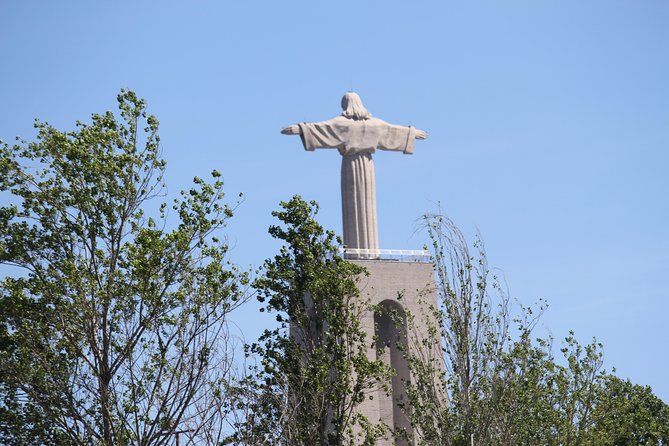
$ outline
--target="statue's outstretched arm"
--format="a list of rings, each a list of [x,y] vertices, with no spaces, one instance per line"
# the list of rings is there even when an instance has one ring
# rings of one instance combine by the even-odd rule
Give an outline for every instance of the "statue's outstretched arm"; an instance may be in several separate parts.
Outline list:
[[[286,127],[281,130],[281,133],[285,135],[298,135],[300,134],[300,130],[299,125],[295,124]]]
[[[418,129],[418,128],[411,126],[398,125],[390,124],[386,122],[379,119],[375,119],[379,122],[392,128],[398,129],[402,129],[402,131],[405,131],[408,127],[412,127],[414,132],[414,138],[418,140],[423,140],[427,139],[428,135],[426,131]]]

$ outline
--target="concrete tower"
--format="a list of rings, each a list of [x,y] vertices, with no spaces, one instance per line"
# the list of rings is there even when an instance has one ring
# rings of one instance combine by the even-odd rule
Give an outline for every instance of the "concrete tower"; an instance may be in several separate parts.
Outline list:
[[[362,412],[372,421],[380,420],[396,431],[403,430],[412,433],[406,409],[401,406],[405,399],[404,382],[411,380],[405,352],[418,353],[412,350],[418,341],[429,338],[428,327],[425,321],[431,318],[426,307],[436,304],[433,267],[428,257],[421,252],[407,252],[391,255],[392,251],[380,250],[383,254],[372,260],[351,260],[367,269],[370,275],[361,282],[361,296],[380,308],[378,312],[369,312],[364,316],[363,325],[368,337],[377,336],[376,348],[369,352],[370,356],[380,358],[393,367],[395,374],[392,379],[390,396],[383,390],[378,390],[372,399],[366,400],[361,408]],[[409,326],[406,314],[414,315],[413,321]],[[439,339],[434,339],[429,345],[439,346]],[[397,438],[397,444],[407,444],[403,439]],[[389,438],[384,444],[393,444]],[[438,349],[430,353],[438,353]]]
[[[363,316],[363,326],[369,339],[377,338],[377,345],[369,347],[368,355],[372,358],[380,358],[393,367],[395,374],[392,380],[390,392],[379,390],[361,405],[360,410],[371,422],[382,421],[395,431],[405,430],[411,434],[410,419],[401,405],[405,398],[404,383],[411,380],[406,354],[416,342],[429,337],[427,307],[436,304],[433,269],[429,254],[424,251],[391,250],[379,248],[376,209],[375,175],[372,155],[378,149],[413,154],[415,140],[427,138],[426,132],[415,128],[390,124],[371,116],[356,93],[348,92],[342,99],[342,115],[326,121],[291,125],[282,130],[283,134],[300,135],[305,149],[311,152],[317,148],[336,148],[342,156],[341,185],[343,230],[346,258],[366,268],[369,273],[360,283],[361,297],[377,307],[379,311],[370,311]],[[382,444],[408,444],[402,439],[388,437]],[[412,324],[407,324],[407,315],[414,315]],[[431,344],[439,347],[439,339],[433,339]]]

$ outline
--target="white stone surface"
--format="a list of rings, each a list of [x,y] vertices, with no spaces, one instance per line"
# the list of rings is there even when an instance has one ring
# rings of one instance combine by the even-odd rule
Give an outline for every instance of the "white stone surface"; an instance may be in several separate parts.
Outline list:
[[[381,260],[385,250],[379,250],[376,209],[375,175],[372,155],[377,149],[413,154],[415,139],[425,139],[427,134],[417,128],[394,125],[373,117],[365,108],[357,94],[349,91],[342,99],[342,115],[326,121],[291,125],[282,130],[283,134],[300,135],[305,149],[311,151],[317,148],[336,148],[342,156],[341,187],[344,245],[349,251],[344,253],[345,257],[367,268],[369,275],[360,277],[359,285],[363,301],[386,308],[396,308],[416,319],[411,325],[398,328],[370,309],[362,317],[362,326],[368,338],[368,357],[382,359],[397,370],[397,376],[393,378],[390,395],[381,389],[373,389],[358,409],[373,423],[381,421],[391,428],[411,430],[407,418],[398,405],[397,398],[402,399],[404,394],[403,378],[409,379],[408,365],[394,342],[387,348],[372,344],[371,339],[394,339],[401,331],[413,354],[412,345],[424,345],[421,341],[430,336],[428,326],[433,324],[428,309],[436,305],[432,262],[398,262],[405,253],[398,251],[396,260]],[[389,435],[377,445],[406,445],[406,442]],[[435,339],[431,344],[436,348],[428,357],[438,359],[440,352],[439,340]],[[421,251],[420,256],[430,257]]]
[[[348,92],[342,99],[342,115],[326,121],[311,123],[301,123],[287,127],[282,130],[282,134],[300,134],[305,150],[312,151],[318,148],[336,148],[342,156],[341,175],[341,190],[344,245],[349,248],[374,249],[379,248],[376,208],[375,175],[372,154],[377,150],[398,151],[408,155],[413,153],[415,139],[425,139],[428,134],[413,127],[394,125],[373,117],[364,107],[360,98],[356,93]]]
[[[440,343],[438,338],[427,344],[435,348],[427,352],[415,350],[422,345],[422,340],[433,338],[428,327],[437,323],[429,309],[437,306],[433,266],[432,262],[407,262],[372,260],[354,260],[353,262],[366,268],[370,275],[361,277],[358,284],[363,301],[368,302],[372,305],[382,305],[390,301],[412,317],[414,322],[408,327],[409,349],[412,354],[431,358],[439,365],[441,354]],[[367,398],[360,406],[360,412],[373,422],[382,421],[388,426],[397,428],[407,426],[402,420],[402,411],[397,402],[383,390],[379,389],[370,393],[371,398]],[[370,310],[363,315],[361,323],[368,339],[374,339],[375,334],[381,336],[375,323],[375,313]],[[368,356],[372,359],[379,358],[390,364],[388,353],[381,356],[375,347],[369,343]],[[395,443],[391,438],[376,443],[380,446],[407,445],[405,441],[399,440]],[[393,382],[394,388],[398,382]]]

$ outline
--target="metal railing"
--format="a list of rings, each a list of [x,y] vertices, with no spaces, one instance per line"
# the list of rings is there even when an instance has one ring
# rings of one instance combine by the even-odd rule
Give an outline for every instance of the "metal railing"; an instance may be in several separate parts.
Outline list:
[[[391,260],[403,262],[432,262],[432,257],[429,251],[425,250],[413,250],[391,249],[372,249],[350,248],[344,248],[342,254],[345,259],[356,260]]]

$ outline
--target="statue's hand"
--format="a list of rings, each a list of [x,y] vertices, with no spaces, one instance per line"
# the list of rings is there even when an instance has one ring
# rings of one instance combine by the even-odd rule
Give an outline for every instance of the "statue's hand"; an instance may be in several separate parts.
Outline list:
[[[300,130],[298,125],[290,125],[281,130],[281,133],[285,135],[295,135],[300,134]]]
[[[416,129],[415,132],[415,139],[424,140],[428,137],[427,132],[426,132],[422,130]]]

